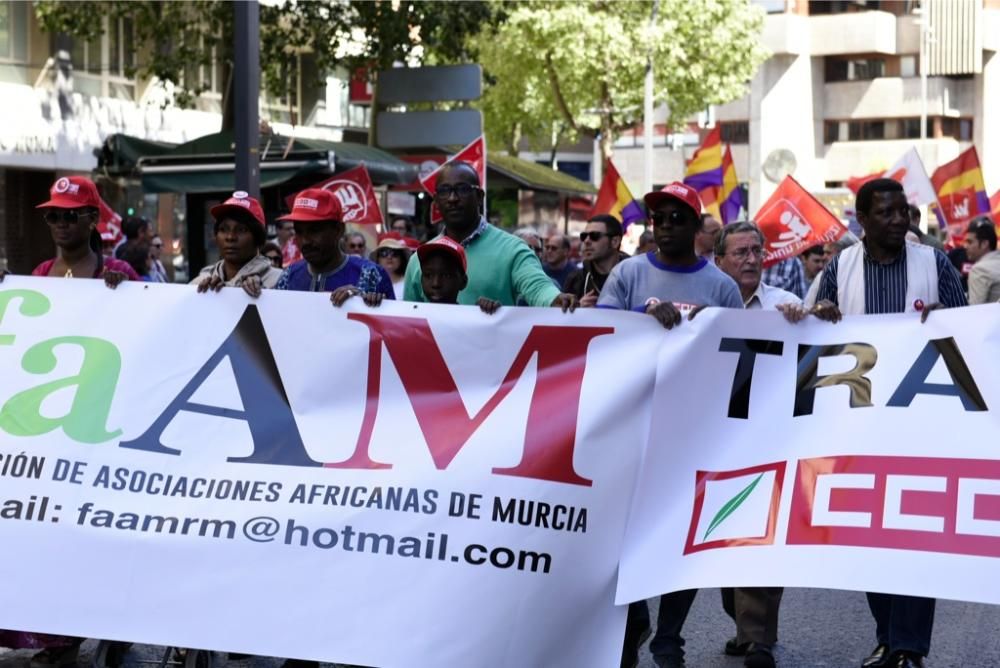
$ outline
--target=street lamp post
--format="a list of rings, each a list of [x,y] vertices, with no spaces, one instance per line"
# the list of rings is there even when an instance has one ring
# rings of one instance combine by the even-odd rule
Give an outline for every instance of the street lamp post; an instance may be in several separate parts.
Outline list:
[[[257,0],[234,2],[234,98],[233,102],[235,139],[235,185],[237,190],[245,191],[254,197],[260,197],[259,142],[259,116],[258,111],[260,72],[259,49],[259,6]]]

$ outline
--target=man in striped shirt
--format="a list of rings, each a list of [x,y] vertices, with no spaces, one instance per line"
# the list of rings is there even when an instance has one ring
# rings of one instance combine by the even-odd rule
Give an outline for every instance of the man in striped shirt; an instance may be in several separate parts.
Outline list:
[[[859,189],[856,199],[857,218],[865,233],[862,242],[847,249],[834,258],[824,270],[814,312],[821,319],[836,321],[843,314],[920,313],[923,322],[934,309],[966,306],[966,300],[958,273],[944,254],[932,247],[906,243],[905,238],[910,223],[908,203],[901,184],[891,179],[876,179],[866,183]],[[876,623],[877,647],[862,664],[862,668],[910,668],[923,666],[923,659],[929,652],[935,605],[934,599],[868,592],[868,603]]]

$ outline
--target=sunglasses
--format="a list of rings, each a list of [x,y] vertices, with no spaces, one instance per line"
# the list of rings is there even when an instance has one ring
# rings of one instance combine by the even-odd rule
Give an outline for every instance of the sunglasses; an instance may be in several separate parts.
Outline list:
[[[378,251],[378,258],[387,258],[395,256],[397,250],[388,248],[383,248]]]
[[[50,225],[56,225],[62,222],[70,225],[74,225],[78,223],[80,219],[85,219],[95,215],[95,212],[84,212],[74,209],[62,209],[58,210],[48,210],[43,215],[43,220]]]
[[[594,242],[596,242],[605,237],[610,235],[606,233],[597,231],[593,231],[589,232],[581,232],[579,236],[582,243],[588,240],[588,239]]]
[[[672,225],[683,224],[684,220],[683,214],[679,211],[674,210],[667,214],[660,212],[654,212],[650,217],[651,220],[654,226],[662,226],[668,222]]]
[[[466,198],[470,196],[481,189],[468,183],[460,183],[453,186],[449,185],[441,185],[436,188],[435,196],[443,200],[449,199],[452,195],[456,195],[460,198]]]

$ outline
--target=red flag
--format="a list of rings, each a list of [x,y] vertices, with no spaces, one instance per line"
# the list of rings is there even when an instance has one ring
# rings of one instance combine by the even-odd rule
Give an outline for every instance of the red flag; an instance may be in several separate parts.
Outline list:
[[[344,212],[344,222],[364,225],[373,224],[384,224],[383,218],[367,167],[363,164],[336,175],[325,181],[309,187],[332,190],[340,202]],[[290,208],[297,193],[287,197],[286,202]]]
[[[992,217],[993,217],[994,221],[1000,221],[1000,190],[999,190],[989,198]]]
[[[851,177],[846,181],[845,185],[856,195],[862,185],[867,182],[881,177],[885,173],[880,171],[860,177]]]
[[[847,231],[843,224],[797,182],[791,176],[787,176],[754,218],[765,237],[765,251],[764,266],[767,267],[797,255],[810,246],[837,241]]]
[[[479,177],[481,187],[485,190],[486,186],[486,149],[485,136],[481,135],[432,172],[420,179],[421,184],[428,193],[433,197],[436,191],[436,182],[439,174],[446,165],[453,161],[463,161],[473,165]],[[438,223],[443,219],[432,199],[431,216],[431,223]]]

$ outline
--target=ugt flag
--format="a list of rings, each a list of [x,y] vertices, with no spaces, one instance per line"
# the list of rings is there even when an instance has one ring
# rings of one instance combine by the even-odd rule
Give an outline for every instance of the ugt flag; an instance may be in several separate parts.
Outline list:
[[[310,187],[331,190],[339,201],[344,213],[344,222],[365,225],[383,224],[384,220],[378,202],[369,173],[364,164],[335,175],[329,179]],[[290,209],[296,193],[285,199]]]
[[[633,196],[627,185],[611,161],[607,160],[603,180],[594,206],[589,217],[604,214],[611,215],[621,221],[623,230],[627,229],[628,225],[644,219],[643,210],[639,203]]]
[[[424,189],[433,197],[436,192],[436,182],[441,171],[448,164],[453,161],[463,161],[472,165],[478,173],[481,187],[485,192],[486,184],[486,144],[484,134],[480,136],[457,153],[435,170],[426,176],[421,178],[420,182]],[[435,203],[432,200],[431,215],[431,222],[436,224],[443,219]]]
[[[794,256],[811,246],[833,242],[842,237],[846,230],[843,224],[792,177],[787,175],[773,194],[761,208],[754,218],[765,237],[765,249],[764,266],[767,267]]]

